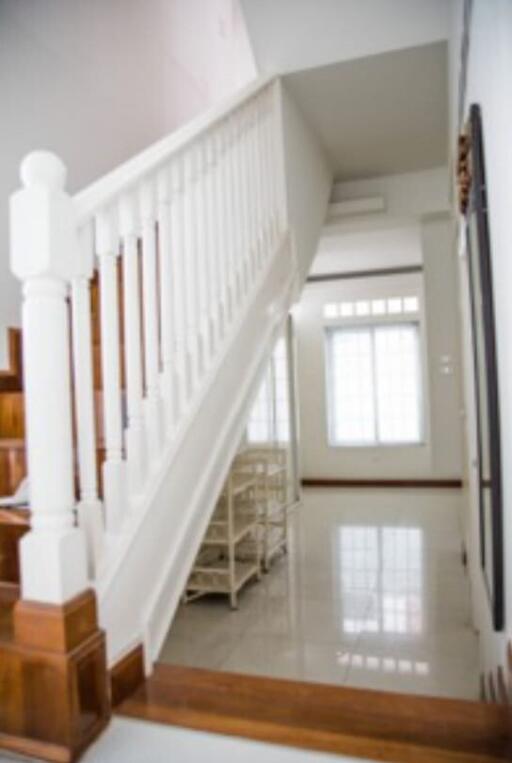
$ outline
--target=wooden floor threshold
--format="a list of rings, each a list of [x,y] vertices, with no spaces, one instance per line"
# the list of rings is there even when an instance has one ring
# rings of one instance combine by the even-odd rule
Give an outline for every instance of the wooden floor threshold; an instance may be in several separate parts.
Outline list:
[[[507,707],[460,700],[443,699],[284,680],[176,666],[157,664],[153,674],[115,710],[120,715],[202,731],[238,736],[270,743],[396,763],[493,763],[512,760],[512,711]]]

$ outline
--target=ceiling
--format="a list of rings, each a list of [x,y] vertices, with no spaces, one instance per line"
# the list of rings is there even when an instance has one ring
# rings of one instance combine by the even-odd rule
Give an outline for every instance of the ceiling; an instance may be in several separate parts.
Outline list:
[[[420,45],[448,39],[452,8],[448,0],[240,0],[259,73],[280,74]]]
[[[442,41],[425,45],[380,54],[292,73],[284,77],[285,84],[323,145],[331,162],[336,181],[416,171],[446,164],[448,153],[447,43]]]

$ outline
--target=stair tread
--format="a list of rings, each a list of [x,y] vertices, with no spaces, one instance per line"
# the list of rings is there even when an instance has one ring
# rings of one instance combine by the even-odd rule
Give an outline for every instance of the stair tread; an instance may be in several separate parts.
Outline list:
[[[442,699],[236,674],[180,666],[157,664],[153,674],[117,709],[121,715],[219,733],[228,734],[295,746],[400,763],[413,760],[417,763],[445,763],[459,761],[486,762],[512,759],[511,712],[507,708],[463,700]]]
[[[12,641],[13,631],[13,625],[12,621],[14,601],[8,602],[0,601],[0,642],[5,644]]]
[[[14,508],[0,508],[0,524],[2,524],[30,526],[30,512],[28,506],[18,506]]]
[[[25,439],[20,437],[0,437],[0,448],[7,448],[20,447],[25,448]]]

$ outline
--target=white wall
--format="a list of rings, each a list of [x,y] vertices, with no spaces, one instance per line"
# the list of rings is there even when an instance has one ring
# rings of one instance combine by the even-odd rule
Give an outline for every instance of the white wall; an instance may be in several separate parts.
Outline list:
[[[377,278],[341,280],[307,285],[298,306],[294,310],[298,347],[298,375],[300,408],[301,462],[303,476],[337,478],[457,478],[461,476],[460,360],[457,304],[456,261],[452,246],[452,224],[447,212],[447,171],[440,169],[434,173],[430,171],[352,183],[336,184],[333,195],[336,199],[363,198],[381,192],[391,213],[359,216],[338,223],[335,237],[329,227],[323,229],[329,241],[327,250],[323,235],[319,247],[320,266],[313,264],[313,272],[322,266],[331,272],[355,271],[423,263],[423,273]],[[424,382],[426,399],[426,441],[424,445],[380,448],[332,448],[328,446],[326,422],[326,395],[322,306],[325,302],[386,296],[405,296],[415,290],[423,294]],[[441,373],[445,355],[450,358],[451,374]],[[384,247],[378,247],[381,233]],[[392,241],[396,248],[387,246]]]
[[[277,0],[241,0],[259,71],[266,73],[283,73],[428,43],[448,38],[450,3],[446,0]]]
[[[314,132],[305,119],[296,103],[284,84],[283,89],[283,124],[286,171],[286,183],[289,219],[295,232],[295,242],[301,282],[305,279],[311,265],[316,249],[320,232],[326,216],[327,207],[332,181],[332,173],[326,157]]]
[[[508,466],[512,461],[512,400],[509,390],[512,373],[512,301],[510,297],[510,286],[512,282],[512,259],[510,255],[512,236],[511,196],[512,192],[512,153],[510,149],[510,136],[512,121],[512,92],[510,88],[510,73],[512,69],[512,5],[509,0],[474,0],[470,37],[470,45],[465,114],[470,103],[476,102],[481,105],[483,121],[495,307],[503,477],[503,507],[504,511],[506,628],[504,634],[494,634],[491,626],[490,611],[483,585],[478,555],[477,517],[478,507],[476,476],[471,464],[476,457],[475,419],[467,288],[466,261],[461,262],[461,291],[464,343],[466,351],[465,373],[466,381],[468,491],[471,501],[471,511],[467,523],[475,620],[481,635],[482,669],[489,671],[499,663],[506,664],[505,647],[512,634],[512,474]],[[454,20],[453,79],[458,71],[462,3],[457,1]]]
[[[325,225],[322,234],[310,274],[315,275],[330,273],[343,273],[418,265],[422,265],[421,234],[419,224],[413,223],[400,225],[396,222],[388,227],[383,227],[384,221],[371,227],[368,219],[367,226],[349,230],[341,224]],[[358,224],[354,221],[351,227]]]
[[[2,96],[0,149],[0,327],[19,323],[19,285],[10,275],[8,265],[8,196],[18,185],[18,166],[24,155],[32,149],[47,148],[59,154],[69,167],[69,190],[76,191],[254,77],[255,69],[237,0],[107,0],[74,0],[70,3],[57,0],[0,0],[0,92]]]

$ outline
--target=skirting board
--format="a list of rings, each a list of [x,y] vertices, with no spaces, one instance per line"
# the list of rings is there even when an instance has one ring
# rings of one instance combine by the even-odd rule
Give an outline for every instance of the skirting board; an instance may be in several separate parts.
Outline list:
[[[115,707],[130,696],[143,682],[145,678],[144,667],[144,657],[142,644],[139,644],[118,661],[110,670],[110,678],[112,706]]]
[[[342,479],[322,478],[304,478],[300,481],[303,487],[323,487],[346,488],[451,488],[458,489],[462,488],[462,479],[458,478],[442,479],[424,479],[420,478],[416,479],[412,478],[400,479],[352,479],[346,478]]]

